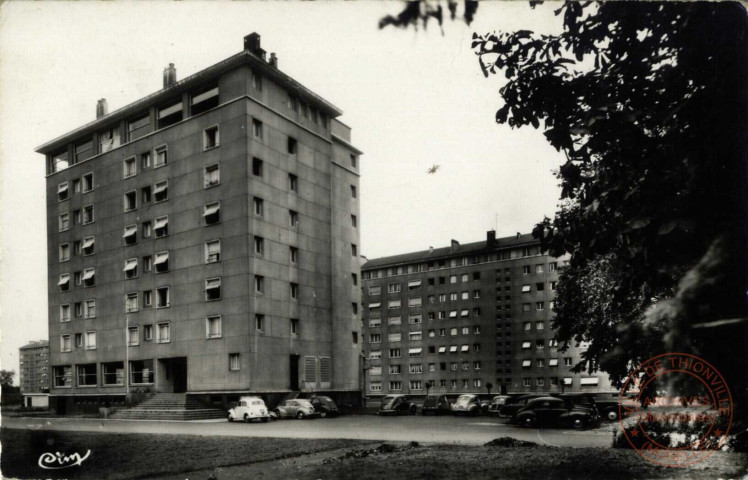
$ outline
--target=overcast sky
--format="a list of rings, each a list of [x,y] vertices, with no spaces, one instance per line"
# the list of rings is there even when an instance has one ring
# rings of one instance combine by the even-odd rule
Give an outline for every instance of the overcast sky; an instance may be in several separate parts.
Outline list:
[[[535,222],[554,213],[560,191],[552,172],[562,160],[535,129],[512,130],[494,122],[501,76],[484,78],[470,44],[473,31],[514,30],[557,31],[561,23],[551,12],[560,5],[547,3],[533,10],[524,2],[481,2],[474,25],[445,21],[443,35],[435,22],[425,31],[376,28],[379,17],[400,11],[400,2],[65,2],[12,2],[0,5],[0,243],[2,251],[0,277],[0,367],[18,371],[18,348],[27,342],[47,337],[45,173],[44,158],[33,152],[36,146],[95,119],[96,99],[107,98],[110,112],[160,89],[163,69],[170,62],[176,65],[179,80],[243,50],[243,36],[256,31],[262,35],[262,48],[279,56],[279,68],[344,111],[341,120],[353,128],[353,144],[365,152],[361,159],[361,254],[371,258],[448,245],[452,238],[464,243],[484,239],[486,230],[496,228],[498,237],[530,230]],[[431,165],[440,165],[436,174],[426,174]]]

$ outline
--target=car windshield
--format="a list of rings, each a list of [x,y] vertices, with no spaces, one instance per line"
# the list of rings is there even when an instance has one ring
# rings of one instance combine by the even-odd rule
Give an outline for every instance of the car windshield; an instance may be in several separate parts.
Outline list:
[[[399,397],[387,396],[383,398],[382,403],[383,406],[389,406],[393,404]]]
[[[456,401],[457,406],[458,405],[467,405],[471,401],[473,397],[469,395],[461,395]]]
[[[298,406],[305,407],[312,407],[311,403],[307,400],[297,400],[296,403]]]
[[[253,400],[251,404],[255,406],[260,406],[264,405],[263,401],[259,400]]]

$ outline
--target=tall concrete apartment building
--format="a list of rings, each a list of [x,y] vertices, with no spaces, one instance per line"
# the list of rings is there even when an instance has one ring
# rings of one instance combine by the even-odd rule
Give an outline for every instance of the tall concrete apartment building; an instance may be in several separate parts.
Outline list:
[[[19,377],[21,393],[27,394],[36,393],[47,393],[49,390],[49,346],[48,341],[44,340],[31,342],[19,348],[20,368]]]
[[[559,269],[566,260],[541,254],[538,241],[528,234],[496,239],[494,231],[489,231],[485,241],[462,245],[454,240],[446,247],[370,260],[363,265],[363,310],[366,395],[370,397],[394,393],[425,394],[427,382],[432,386],[430,392],[447,394],[486,393],[488,383],[494,385],[493,392],[568,392],[575,391],[606,392],[612,390],[606,374],[574,374],[570,370],[578,361],[584,345],[572,346],[562,353],[550,327]]]
[[[359,220],[359,151],[351,145],[351,129],[336,119],[342,111],[280,71],[275,53],[266,58],[257,33],[245,37],[243,51],[178,82],[173,64],[164,71],[164,89],[108,114],[105,100],[99,100],[96,120],[40,146],[36,151],[46,156],[50,362],[52,370],[51,403],[61,412],[80,402],[117,402],[133,392],[178,392],[224,398],[249,393],[279,395],[293,391],[321,391],[358,398],[361,388],[360,299]]]

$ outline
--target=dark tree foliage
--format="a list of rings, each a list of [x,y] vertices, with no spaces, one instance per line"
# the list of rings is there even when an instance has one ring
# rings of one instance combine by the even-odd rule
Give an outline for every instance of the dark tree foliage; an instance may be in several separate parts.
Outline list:
[[[407,28],[411,26],[417,29],[420,21],[425,29],[430,19],[435,19],[441,27],[443,20],[443,9],[441,4],[437,2],[432,2],[425,0],[417,0],[415,1],[406,1],[403,10],[395,16],[389,15],[380,19],[379,24],[380,29],[390,25],[402,28]],[[478,7],[478,1],[472,0],[464,0],[462,12],[464,21],[469,25],[471,24]],[[458,2],[453,0],[447,0],[447,7],[452,21],[456,19],[458,7]]]
[[[531,126],[542,130],[548,142],[567,158],[557,173],[563,195],[555,218],[541,221],[532,232],[552,255],[571,254],[569,266],[561,271],[554,324],[559,341],[593,341],[576,370],[605,370],[615,382],[624,378],[634,363],[670,350],[701,353],[739,383],[734,388],[745,389],[746,343],[746,224],[748,217],[746,206],[746,148],[748,100],[748,35],[745,8],[737,3],[705,2],[630,2],[566,3],[555,12],[563,21],[563,33],[545,36],[528,31],[474,35],[473,45],[485,76],[502,71],[507,82],[499,91],[504,104],[496,112],[496,122],[514,127]],[[731,325],[709,330],[705,325]]]

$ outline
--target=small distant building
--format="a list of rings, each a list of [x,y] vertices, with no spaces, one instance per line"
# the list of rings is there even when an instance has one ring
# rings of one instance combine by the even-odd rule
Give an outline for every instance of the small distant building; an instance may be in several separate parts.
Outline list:
[[[19,348],[20,368],[20,389],[23,396],[23,405],[29,407],[48,407],[49,378],[49,342],[46,340],[34,341]]]

